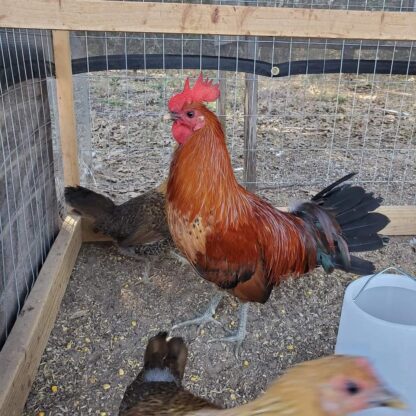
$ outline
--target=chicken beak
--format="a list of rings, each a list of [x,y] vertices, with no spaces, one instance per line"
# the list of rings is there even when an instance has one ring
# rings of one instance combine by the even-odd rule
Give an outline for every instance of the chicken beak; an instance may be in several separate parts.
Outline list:
[[[384,388],[379,388],[371,398],[371,404],[375,407],[386,407],[398,409],[407,409],[408,407],[397,395]]]
[[[171,121],[175,121],[179,119],[179,117],[178,113],[173,112],[169,112],[171,113],[168,113],[163,116],[163,120],[166,121],[170,120]]]

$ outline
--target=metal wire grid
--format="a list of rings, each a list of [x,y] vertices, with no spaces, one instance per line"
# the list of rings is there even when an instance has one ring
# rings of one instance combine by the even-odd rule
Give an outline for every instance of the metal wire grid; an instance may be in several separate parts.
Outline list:
[[[279,205],[294,197],[302,197],[305,193],[350,170],[358,170],[358,179],[381,193],[389,204],[416,204],[415,85],[412,75],[343,74],[294,76],[280,79],[259,78],[257,109],[255,114],[244,113],[244,76],[240,73],[223,71],[218,69],[207,74],[219,80],[225,93],[225,118],[229,146],[237,176],[242,179],[244,147],[243,117],[255,116],[257,120],[258,189]],[[57,230],[57,206],[62,203],[62,175],[56,113],[52,112],[52,124],[49,115],[49,104],[56,110],[54,82],[48,79],[49,97],[47,101],[45,79],[30,79],[30,73],[47,73],[52,54],[49,31],[15,30],[1,31],[0,55],[3,62],[16,61],[14,85],[9,84],[7,76],[0,88],[1,192],[0,239],[1,260],[0,299],[0,346],[4,341],[35,280]],[[75,94],[87,93],[87,107],[82,107],[86,99],[78,96],[85,120],[78,124],[86,146],[80,145],[81,166],[85,179],[98,188],[121,199],[131,197],[161,181],[166,175],[172,147],[169,126],[161,122],[168,97],[181,87],[186,76],[196,77],[198,71],[189,71],[183,67],[175,71],[151,70],[132,71],[127,68],[123,71],[109,71],[79,76],[88,88],[79,88]],[[415,62],[414,43],[278,39],[261,39],[244,37],[86,33],[76,36],[85,46],[85,57],[95,56],[95,45],[103,45],[107,57],[116,50],[125,55],[139,50],[146,55],[160,49],[163,57],[173,49],[183,55],[196,52],[202,58],[203,54],[233,56],[237,60],[249,57],[255,61],[268,58],[272,65],[302,59],[341,59],[354,55],[357,60],[390,56],[391,63],[398,59]],[[415,10],[415,1],[285,1],[244,0],[245,5],[404,11]],[[54,148],[44,144],[50,128],[54,129]],[[235,1],[222,0],[216,3],[227,4]],[[87,141],[92,137],[93,147]]]
[[[0,73],[2,80],[0,87],[0,231],[0,348],[9,334],[15,318],[20,311],[36,279],[38,272],[48,253],[53,239],[57,231],[57,218],[52,151],[51,144],[49,107],[45,78],[41,79],[32,74],[48,73],[48,60],[51,55],[50,34],[46,31],[19,30],[9,29],[0,31]]]
[[[236,4],[252,6],[277,7],[307,8],[322,9],[357,10],[388,11],[415,11],[415,4],[414,0],[188,0],[182,1],[182,3],[205,4],[215,4],[234,5]],[[177,0],[163,0],[164,3],[177,3]],[[121,1],[136,1],[145,2],[154,0],[118,0]]]
[[[407,74],[403,76],[384,76],[375,74],[359,75],[338,73],[338,75],[307,75],[303,77],[290,77],[286,85],[284,96],[276,89],[270,89],[269,102],[283,100],[283,114],[279,118],[282,124],[281,139],[286,145],[279,144],[275,160],[275,164],[289,163],[290,171],[285,186],[302,185],[302,182],[314,186],[323,186],[322,180],[315,179],[316,174],[327,181],[352,170],[359,172],[358,179],[361,183],[369,183],[370,188],[380,193],[388,204],[415,204],[415,175],[414,105],[415,99],[414,78]],[[415,59],[413,43],[407,46],[405,51],[401,49],[400,58],[396,42],[392,47],[383,51],[384,59],[389,58],[393,63],[396,59],[404,59],[409,63]],[[382,53],[380,43],[372,50],[363,51],[361,45],[355,52],[357,60],[372,54],[374,59],[379,59]],[[274,186],[267,173],[259,186]],[[296,102],[296,91],[302,88],[303,98]],[[344,43],[339,53],[340,60],[345,56],[346,48]],[[303,180],[295,180],[297,171],[304,171]],[[272,162],[268,156],[261,166],[268,166]],[[323,59],[327,58],[329,51],[325,48],[323,52]],[[266,120],[273,110],[269,108],[265,115]],[[296,197],[303,196],[297,192]],[[308,60],[310,55],[308,48]]]
[[[414,136],[415,108],[415,84],[413,75],[343,74],[308,74],[274,79],[258,76],[257,114],[244,113],[245,77],[236,71],[203,71],[220,82],[225,93],[225,114],[228,144],[237,177],[243,180],[244,118],[253,115],[257,118],[257,189],[277,204],[285,204],[294,198],[304,198],[307,190],[316,189],[352,170],[359,172],[357,180],[383,195],[387,204],[414,204],[416,200],[416,145]],[[161,121],[169,97],[181,88],[186,76],[196,77],[200,71],[190,71],[182,67],[176,70],[163,70],[168,54],[198,55],[202,64],[203,55],[234,57],[237,65],[239,59],[265,60],[277,67],[283,62],[321,60],[353,58],[359,61],[366,59],[383,60],[392,63],[401,60],[409,65],[416,60],[416,52],[412,42],[395,42],[257,38],[143,34],[75,33],[82,42],[87,63],[92,56],[122,54],[127,63],[127,56],[134,53],[145,54],[145,59],[155,53],[162,54],[161,70],[130,70],[94,72],[83,75],[88,85],[93,160],[88,170],[92,175],[86,183],[121,200],[134,196],[161,181],[167,174],[172,147],[169,125]]]

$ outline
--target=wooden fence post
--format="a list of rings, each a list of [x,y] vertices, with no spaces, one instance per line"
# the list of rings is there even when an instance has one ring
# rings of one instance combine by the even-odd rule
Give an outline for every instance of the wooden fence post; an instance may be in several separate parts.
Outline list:
[[[71,186],[78,185],[80,181],[76,125],[74,105],[70,40],[69,31],[65,31],[53,30],[53,42],[54,58],[56,74],[56,85],[59,127],[59,134],[60,138],[63,167],[64,182],[65,186]]]

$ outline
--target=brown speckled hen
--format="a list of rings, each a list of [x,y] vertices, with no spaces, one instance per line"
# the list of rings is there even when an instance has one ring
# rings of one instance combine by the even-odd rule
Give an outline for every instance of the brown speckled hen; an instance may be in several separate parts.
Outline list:
[[[147,261],[145,256],[166,253],[172,254],[176,259],[184,263],[184,259],[174,251],[174,246],[167,223],[165,206],[166,180],[161,185],[127,201],[123,204],[117,205],[109,198],[84,187],[80,186],[65,188],[65,200],[72,208],[91,223],[94,230],[112,238],[117,244],[121,252],[125,255]]]
[[[136,378],[126,390],[120,408],[120,416],[150,416],[185,415],[201,409],[218,409],[218,407],[206,400],[194,395],[181,386],[187,360],[187,348],[182,338],[176,337],[167,340],[167,332],[161,332],[149,340],[145,353],[143,368]]]

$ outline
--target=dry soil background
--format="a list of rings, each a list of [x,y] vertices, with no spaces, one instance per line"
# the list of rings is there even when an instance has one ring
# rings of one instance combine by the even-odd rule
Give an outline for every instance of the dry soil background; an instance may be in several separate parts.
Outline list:
[[[171,258],[153,258],[150,279],[144,279],[144,264],[121,256],[111,244],[85,244],[82,248],[24,412],[28,416],[43,411],[48,415],[116,415],[123,392],[139,370],[146,341],[159,330],[169,330],[174,323],[191,318],[203,310],[214,292],[213,287]],[[261,193],[280,207],[294,199],[306,198],[324,184],[352,170],[360,171],[359,180],[385,197],[388,204],[415,203],[415,191],[414,82],[393,76],[388,83],[370,81],[367,77],[344,77],[340,80],[338,76],[306,77],[275,82],[261,81],[259,89],[258,148],[258,169],[260,185],[274,187]],[[300,279],[287,281],[276,289],[266,306],[253,305],[249,315],[247,336],[240,359],[236,359],[229,344],[207,343],[209,339],[225,335],[224,330],[209,324],[199,333],[193,328],[175,331],[188,341],[190,353],[185,379],[186,387],[225,406],[233,406],[257,396],[265,386],[286,368],[294,363],[332,353],[335,344],[344,288],[355,277],[338,271],[328,276],[319,270]],[[172,147],[168,124],[161,121],[168,92],[157,72],[151,80],[131,71],[127,76],[116,72],[111,76],[89,75],[94,165],[88,185],[107,194],[120,202],[154,186],[166,176]],[[237,176],[241,178],[243,151],[243,95],[240,87],[234,95],[233,79],[227,81],[227,124],[228,142]],[[394,264],[416,275],[416,255],[407,238],[393,238],[388,247],[365,256],[376,263],[377,270]],[[235,329],[237,324],[237,302],[227,296],[218,309],[218,318],[226,328]]]

